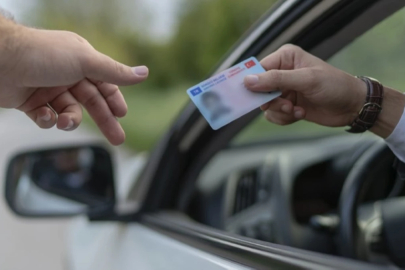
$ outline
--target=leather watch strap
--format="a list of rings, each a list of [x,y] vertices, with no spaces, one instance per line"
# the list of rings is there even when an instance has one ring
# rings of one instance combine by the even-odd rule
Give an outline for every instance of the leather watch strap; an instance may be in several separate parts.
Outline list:
[[[364,132],[368,130],[373,126],[377,119],[382,109],[383,96],[384,90],[383,85],[378,81],[372,78],[361,76],[357,77],[365,82],[367,86],[367,94],[365,103],[358,116],[352,123],[348,132],[353,133],[360,133]]]

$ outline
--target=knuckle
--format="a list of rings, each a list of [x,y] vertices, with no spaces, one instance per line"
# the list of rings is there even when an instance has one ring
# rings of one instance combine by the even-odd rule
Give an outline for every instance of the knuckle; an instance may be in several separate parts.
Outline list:
[[[108,89],[108,92],[103,93],[104,98],[108,101],[115,100],[121,98],[121,93],[118,87],[119,86],[113,85]]]
[[[264,114],[267,121],[274,123],[275,123],[274,112],[270,111],[272,110],[266,110]]]
[[[103,59],[102,58],[97,51],[91,48],[89,50],[88,48],[83,50],[81,51],[83,52],[79,53],[79,57],[83,73],[88,77],[92,77],[97,73],[98,73],[100,69],[100,65],[104,64],[103,63]],[[97,80],[96,83],[98,82]]]
[[[281,126],[285,126],[289,124],[291,124],[287,121],[283,120],[279,120],[277,124]]]
[[[68,32],[68,34],[73,40],[77,41],[82,44],[86,45],[90,45],[90,43],[84,38],[76,33],[72,32]]]
[[[291,44],[284,44],[279,50],[279,51],[282,55],[282,59],[283,58],[285,62],[285,66],[290,67],[288,68],[294,69],[297,56],[299,59],[302,54],[303,50],[299,47],[295,45]]]
[[[272,114],[269,118],[270,121],[275,124],[279,125],[283,125],[283,121],[282,121],[277,117],[273,115]]]
[[[98,87],[103,87],[105,84],[105,82],[99,80],[95,80],[95,85]]]
[[[284,119],[278,118],[274,119],[276,120],[274,123],[281,126],[285,126],[290,124],[291,122],[291,121]]]
[[[103,115],[99,116],[99,117],[96,122],[99,127],[108,126],[108,124],[110,121],[116,119],[110,114],[107,114]]]
[[[86,74],[91,72],[98,67],[93,53],[86,51],[85,51],[80,54],[81,63],[84,70]]]
[[[281,106],[281,104],[280,104],[275,100],[271,101],[273,102],[269,102],[268,109],[268,110],[273,111],[274,111],[274,112],[279,110]]]
[[[124,65],[123,65],[120,63],[114,60],[113,59],[114,66],[114,70],[119,74],[123,74],[125,73],[125,69]]]
[[[288,50],[286,51],[292,50],[296,50],[294,49],[298,48],[298,46],[291,44],[285,44],[281,46],[280,49],[281,50]]]
[[[36,122],[37,126],[41,128],[42,129],[48,129],[52,128],[55,124],[55,122],[53,121],[48,122],[50,123],[44,122],[41,120],[37,119]]]
[[[300,47],[292,44],[286,44],[280,47],[280,51],[283,51],[285,53],[299,53],[303,50]]]
[[[83,101],[83,105],[87,110],[88,111],[98,111],[97,115],[92,115],[95,120],[98,126],[102,126],[107,124],[112,116],[113,115],[109,112],[100,110],[100,105],[102,102],[102,98],[100,94],[95,94],[97,95],[93,95],[90,97],[84,102]]]
[[[267,110],[269,108],[270,102],[268,102],[266,103],[261,106],[260,107],[260,108],[263,112]]]
[[[281,46],[279,50],[282,53],[286,56],[290,57],[294,55],[299,53],[302,49],[299,47],[295,45],[291,44],[286,44],[282,46]]]
[[[80,123],[82,120],[83,114],[83,110],[82,106],[81,106],[77,104],[76,104],[72,106],[72,109],[75,114],[77,122]],[[76,120],[74,119],[73,119],[74,121]]]
[[[87,108],[94,108],[98,106],[100,101],[100,99],[99,95],[92,95],[92,96],[88,98],[84,103],[83,101],[83,105]]]
[[[273,111],[267,110],[265,116],[267,120],[268,121],[277,125],[283,126],[291,124],[293,122],[289,119],[286,119],[280,116],[280,114],[276,112],[271,112]]]

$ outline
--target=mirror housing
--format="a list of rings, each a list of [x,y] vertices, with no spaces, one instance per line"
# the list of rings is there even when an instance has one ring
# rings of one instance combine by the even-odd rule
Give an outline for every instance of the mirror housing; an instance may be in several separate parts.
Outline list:
[[[110,153],[105,149],[98,146],[80,146],[28,152],[19,154],[12,158],[8,166],[6,177],[5,195],[8,206],[18,215],[26,217],[59,217],[86,214],[90,216],[98,216],[112,213],[115,203],[115,191],[113,175],[113,168]]]

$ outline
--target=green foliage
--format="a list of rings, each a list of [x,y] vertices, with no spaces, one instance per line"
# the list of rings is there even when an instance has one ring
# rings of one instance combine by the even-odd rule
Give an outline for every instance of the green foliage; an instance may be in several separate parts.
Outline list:
[[[179,25],[171,43],[172,56],[183,63],[176,67],[184,77],[191,81],[200,80],[204,77],[240,37],[275,1],[260,1],[208,0],[196,0],[191,3],[190,1],[186,2],[181,12]]]
[[[333,65],[354,75],[364,75],[378,78],[383,84],[388,85],[402,91],[405,91],[405,82],[403,74],[404,72],[405,54],[403,49],[405,42],[405,9],[402,9],[375,26],[363,35],[359,37],[331,58],[329,62]]]

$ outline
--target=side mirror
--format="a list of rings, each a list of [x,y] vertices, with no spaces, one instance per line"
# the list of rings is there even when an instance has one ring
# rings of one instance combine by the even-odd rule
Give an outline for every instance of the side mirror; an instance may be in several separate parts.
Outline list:
[[[80,214],[97,215],[112,211],[115,203],[115,193],[112,164],[110,154],[103,148],[95,146],[64,148],[23,153],[16,156],[9,162],[6,178],[5,197],[10,208],[18,215],[32,217],[70,216]]]

